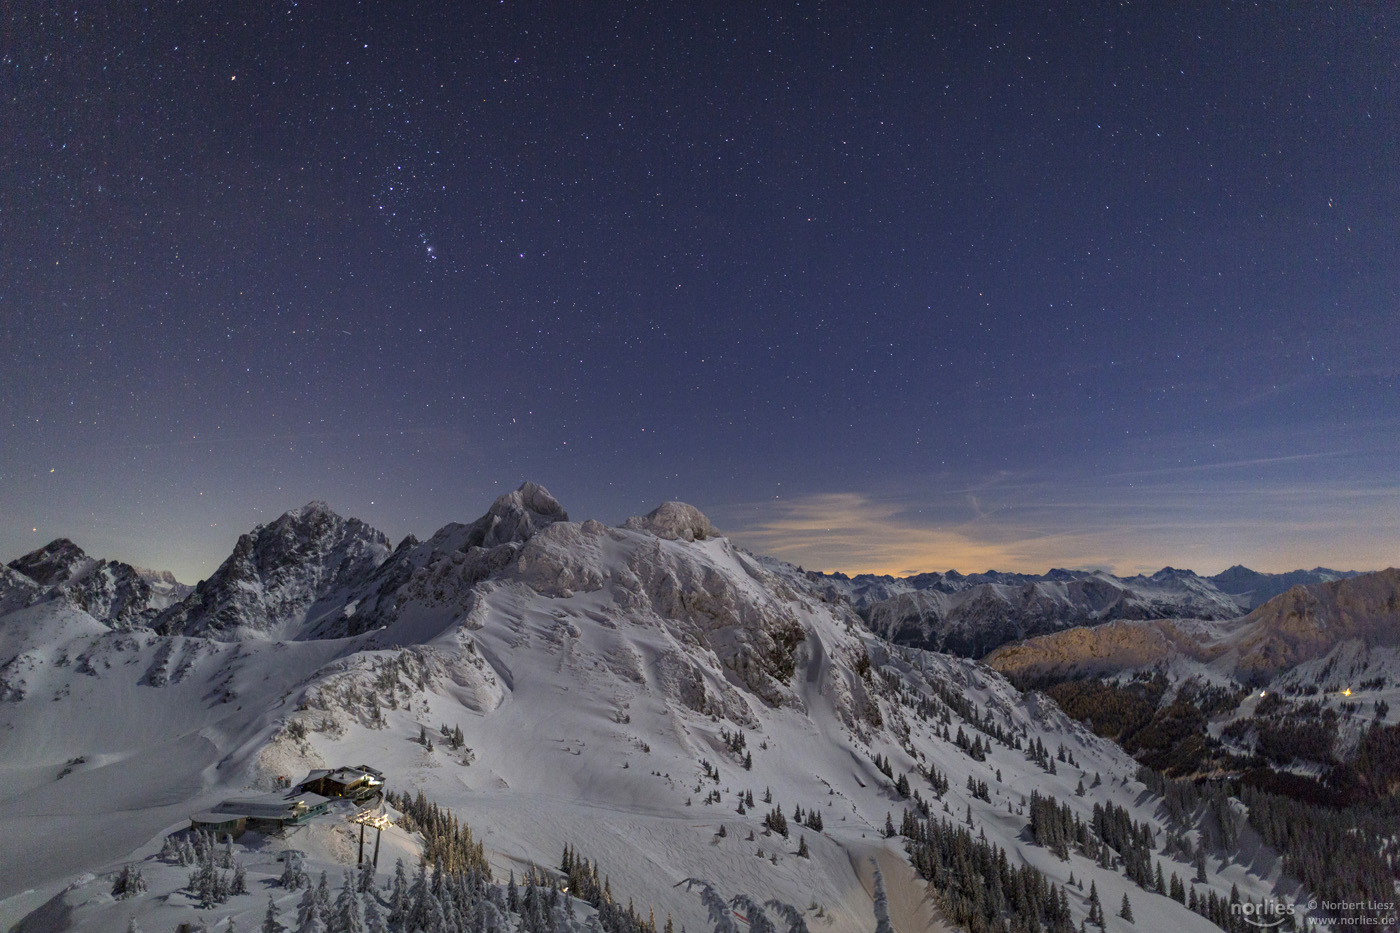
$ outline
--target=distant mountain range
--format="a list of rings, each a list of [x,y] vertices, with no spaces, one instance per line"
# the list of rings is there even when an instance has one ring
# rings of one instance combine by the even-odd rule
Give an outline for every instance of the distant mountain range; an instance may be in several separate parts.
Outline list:
[[[1255,684],[1268,684],[1276,678],[1300,682],[1325,670],[1326,676],[1312,678],[1316,684],[1334,690],[1367,678],[1372,659],[1379,664],[1388,649],[1400,649],[1400,570],[1389,569],[1335,580],[1292,587],[1239,618],[1226,621],[1179,619],[1135,620],[1058,632],[1000,648],[985,659],[990,666],[1016,676],[1045,677],[1116,674],[1168,668]],[[1386,657],[1382,666],[1388,668],[1392,659]]]
[[[897,577],[811,572],[807,575],[831,598],[847,599],[872,630],[893,643],[980,658],[1001,645],[1069,628],[1115,621],[1181,618],[1219,620],[1237,618],[1269,598],[1296,585],[1334,581],[1354,576],[1356,572],[1321,568],[1266,575],[1238,565],[1210,578],[1169,567],[1148,576],[1118,577],[1103,571],[1052,570],[1044,575],[995,572],[965,575],[953,571]]]

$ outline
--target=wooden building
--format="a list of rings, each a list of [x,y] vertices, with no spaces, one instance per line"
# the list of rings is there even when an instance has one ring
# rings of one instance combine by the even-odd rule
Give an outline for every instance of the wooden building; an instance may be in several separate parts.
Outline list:
[[[384,786],[383,773],[365,765],[346,767],[333,770],[312,770],[298,786],[298,790],[308,792],[329,798],[344,797],[359,801],[381,794]]]

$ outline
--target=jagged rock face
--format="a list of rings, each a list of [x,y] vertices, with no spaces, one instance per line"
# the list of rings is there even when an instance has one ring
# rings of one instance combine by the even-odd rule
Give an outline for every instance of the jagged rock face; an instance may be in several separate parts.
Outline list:
[[[771,705],[781,705],[794,699],[789,684],[805,634],[789,600],[793,595],[784,584],[721,540],[715,542],[716,553],[695,546],[694,538],[684,538],[684,530],[714,532],[699,511],[687,506],[652,512],[665,535],[629,522],[622,528],[609,528],[597,522],[556,524],[528,541],[502,579],[520,583],[543,595],[561,598],[603,590],[610,594],[617,616],[643,624],[662,624],[678,641],[710,650],[739,683]],[[744,569],[736,578],[731,560]],[[683,685],[687,677],[677,673],[677,682]]]
[[[150,607],[157,610],[166,609],[182,600],[193,592],[193,586],[179,582],[169,570],[156,570],[134,566],[135,573],[150,586]]]
[[[304,635],[317,638],[345,637],[394,623],[404,603],[438,607],[455,606],[463,609],[474,586],[512,562],[523,543],[557,523],[568,521],[567,513],[544,487],[527,481],[515,490],[497,498],[484,515],[469,524],[449,523],[423,542],[407,537],[387,559],[365,577],[358,588],[340,609],[325,615]]]
[[[75,579],[67,581],[58,588],[61,595],[74,605],[101,621],[115,628],[129,628],[146,624],[152,600],[151,586],[128,564],[102,560]]]
[[[9,567],[20,572],[41,586],[54,586],[65,582],[91,565],[94,560],[69,539],[60,538],[9,563]]]
[[[643,517],[632,517],[625,522],[624,527],[630,530],[644,531],[664,539],[692,541],[715,537],[719,534],[701,510],[682,502],[668,501]]]
[[[128,628],[144,624],[151,608],[152,590],[133,567],[122,562],[93,559],[69,539],[61,538],[12,562],[7,569],[8,578],[0,582],[0,614],[45,599],[63,599],[113,628]]]
[[[43,588],[26,575],[7,566],[0,566],[0,616],[28,605],[38,598]]]
[[[524,542],[543,529],[556,522],[568,521],[567,513],[545,488],[532,482],[525,482],[516,490],[498,498],[483,516],[470,526],[465,540],[459,551],[473,546],[491,548],[502,544]]]
[[[154,626],[161,633],[203,635],[220,639],[243,637],[295,637],[301,624],[314,622],[319,615],[339,609],[348,593],[361,586],[389,555],[389,539],[360,520],[341,518],[321,502],[314,502],[240,537],[230,557],[186,599],[160,615]]]

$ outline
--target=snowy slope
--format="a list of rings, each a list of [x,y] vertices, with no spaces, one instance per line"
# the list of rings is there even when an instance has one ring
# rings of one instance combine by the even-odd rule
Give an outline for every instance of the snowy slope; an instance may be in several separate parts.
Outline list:
[[[874,853],[903,854],[881,829],[911,805],[874,763],[878,756],[941,811],[925,772],[946,775],[948,813],[973,823],[1014,860],[1041,868],[1055,881],[1092,880],[1110,909],[1128,892],[1138,921],[1107,920],[1113,931],[1213,930],[1203,918],[1077,855],[1065,862],[1029,840],[1022,797],[1049,792],[1087,819],[1095,803],[1116,802],[1163,834],[1164,820],[1124,752],[1070,721],[1043,697],[1023,695],[978,663],[884,644],[794,567],[754,558],[718,535],[699,511],[675,502],[619,528],[570,521],[541,487],[527,486],[497,502],[483,518],[327,575],[334,546],[284,550],[310,566],[256,565],[258,581],[316,581],[282,589],[280,631],[314,637],[277,642],[233,612],[206,637],[113,631],[70,606],[34,606],[0,618],[0,783],[7,795],[0,831],[21,842],[23,857],[0,867],[1,910],[25,911],[59,891],[49,908],[75,930],[119,930],[133,911],[167,924],[181,879],[149,858],[164,831],[223,796],[325,765],[364,762],[384,770],[391,788],[427,794],[471,823],[500,875],[535,863],[555,867],[566,843],[599,862],[618,894],[694,930],[707,923],[698,897],[675,885],[687,877],[706,877],[724,892],[778,898],[806,909],[812,930],[869,930],[871,897],[858,869]],[[1252,850],[1210,860],[1209,886],[1261,897],[1281,881],[1267,853]],[[952,735],[981,736],[993,725],[1022,746],[1036,740],[1068,755],[1053,775],[1019,749],[989,741],[985,760],[974,760]],[[112,900],[110,873],[128,860],[143,860],[159,883],[142,902]],[[790,839],[764,831],[765,791],[789,817],[796,806],[822,813],[822,832],[792,823]],[[347,848],[309,843],[339,824],[332,820],[306,833],[315,868],[354,860]],[[241,930],[257,927],[268,889],[206,917],[236,916]],[[900,903],[923,901],[922,885],[886,872]],[[257,613],[268,607],[267,586],[235,608]],[[1194,869],[1161,854],[1164,869],[1188,879]],[[461,730],[465,747],[453,748],[440,729]],[[1098,774],[1103,784],[1081,798],[1074,791]],[[1088,908],[1081,893],[1070,904],[1077,924]],[[966,790],[969,780],[989,785],[987,801]],[[738,813],[739,794],[752,791],[756,806]],[[795,855],[801,834],[811,858]]]

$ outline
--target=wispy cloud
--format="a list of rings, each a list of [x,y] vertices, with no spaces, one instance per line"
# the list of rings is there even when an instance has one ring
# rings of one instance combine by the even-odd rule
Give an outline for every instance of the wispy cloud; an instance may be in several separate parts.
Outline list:
[[[1052,567],[1103,567],[1122,574],[1152,571],[1169,564],[1211,573],[1237,562],[1271,572],[1321,564],[1350,569],[1374,569],[1400,563],[1400,489],[1393,484],[1355,486],[1340,482],[1260,484],[1233,480],[1205,484],[1170,480],[1173,470],[1163,470],[1163,481],[1150,486],[1122,482],[1077,487],[1020,477],[1003,485],[987,484],[921,496],[841,492],[756,503],[728,511],[725,529],[744,545],[814,569],[897,574],[952,569],[967,572],[995,569],[1042,572]]]
[[[905,574],[930,570],[1012,568],[1046,565],[1067,554],[1087,563],[1102,563],[1102,555],[1089,556],[1086,548],[1090,543],[1071,534],[1038,534],[1025,529],[1018,535],[971,533],[962,526],[936,527],[913,519],[906,504],[876,500],[860,493],[834,493],[773,502],[756,510],[753,520],[731,530],[734,537],[757,550],[814,568],[876,573]]]

